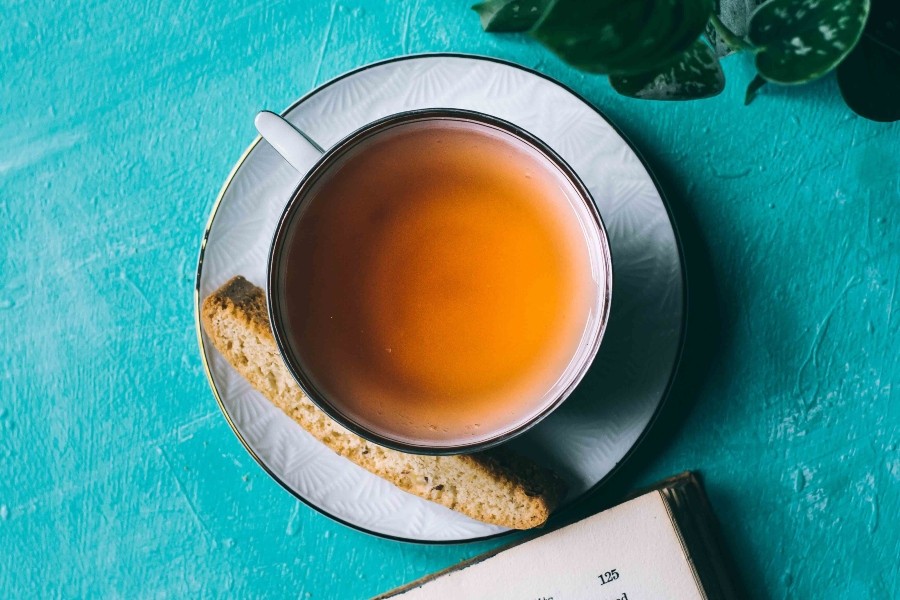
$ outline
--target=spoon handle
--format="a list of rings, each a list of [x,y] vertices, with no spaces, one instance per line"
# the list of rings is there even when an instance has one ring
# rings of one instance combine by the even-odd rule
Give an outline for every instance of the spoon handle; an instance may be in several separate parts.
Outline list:
[[[317,143],[278,114],[268,111],[261,111],[255,118],[255,126],[262,137],[293,167],[300,173],[305,174],[316,161],[320,158],[324,151]]]

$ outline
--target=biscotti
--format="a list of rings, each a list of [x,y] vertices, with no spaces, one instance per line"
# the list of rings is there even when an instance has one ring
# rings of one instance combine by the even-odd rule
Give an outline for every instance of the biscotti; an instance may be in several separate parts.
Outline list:
[[[565,494],[565,485],[555,474],[526,460],[501,451],[491,451],[468,455],[434,456],[408,454],[379,446],[358,436],[339,425],[314,405],[303,393],[290,374],[280,355],[270,328],[263,291],[238,275],[204,300],[201,310],[203,327],[217,349],[239,373],[276,406],[333,451],[392,483],[401,489],[484,522],[517,529],[526,529],[542,525]]]

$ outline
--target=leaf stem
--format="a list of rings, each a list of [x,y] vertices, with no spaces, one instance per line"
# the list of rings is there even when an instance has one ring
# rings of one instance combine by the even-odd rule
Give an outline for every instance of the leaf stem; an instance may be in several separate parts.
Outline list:
[[[762,87],[768,83],[758,73],[749,84],[745,96],[745,106],[750,104],[755,98]]]
[[[756,49],[736,34],[729,29],[719,18],[717,14],[713,13],[710,18],[712,24],[720,38],[724,41],[727,46],[737,51],[748,51],[752,52]]]

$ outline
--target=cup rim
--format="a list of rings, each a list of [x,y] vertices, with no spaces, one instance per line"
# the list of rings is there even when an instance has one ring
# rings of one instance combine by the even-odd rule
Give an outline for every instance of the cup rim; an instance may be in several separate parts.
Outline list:
[[[467,454],[493,448],[525,433],[554,412],[571,394],[581,382],[595,360],[608,325],[612,297],[613,269],[608,233],[593,196],[572,167],[547,144],[533,134],[509,121],[473,110],[453,108],[428,108],[398,112],[373,121],[357,129],[326,150],[295,187],[279,218],[268,254],[266,301],[270,326],[278,349],[292,377],[310,401],[337,423],[366,440],[388,448],[412,454],[431,455]],[[384,436],[357,422],[339,409],[312,382],[291,349],[282,316],[281,285],[278,274],[285,247],[285,240],[295,222],[295,216],[306,193],[328,169],[336,158],[370,136],[402,124],[430,120],[457,120],[490,126],[505,132],[534,148],[558,168],[577,192],[596,225],[599,239],[599,257],[605,269],[605,286],[596,330],[587,353],[574,376],[554,399],[517,426],[476,442],[448,445],[408,442]]]

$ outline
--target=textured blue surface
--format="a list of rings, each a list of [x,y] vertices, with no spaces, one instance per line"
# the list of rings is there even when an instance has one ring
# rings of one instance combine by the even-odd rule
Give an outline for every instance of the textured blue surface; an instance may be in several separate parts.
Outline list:
[[[726,59],[728,89],[718,98],[683,104],[645,103],[616,96],[603,79],[577,74],[522,38],[485,36],[464,2],[372,0],[238,3],[99,1],[39,4],[0,0],[0,141],[0,513],[0,592],[3,596],[168,597],[226,594],[242,597],[352,598],[374,594],[492,547],[494,543],[447,547],[416,546],[376,539],[331,522],[293,499],[256,467],[222,419],[205,380],[196,344],[192,299],[195,264],[202,229],[219,186],[254,134],[251,118],[259,108],[282,108],[314,86],[360,64],[412,52],[457,50],[507,58],[556,77],[602,108],[638,145],[667,187],[686,243],[695,304],[684,373],[660,429],[613,483],[613,491],[649,482],[688,467],[702,470],[739,579],[751,597],[900,598],[900,404],[898,398],[900,311],[896,294],[900,269],[900,126],[868,123],[843,108],[832,77],[799,89],[765,90],[751,107],[742,107],[743,87],[753,74],[746,56]]]

